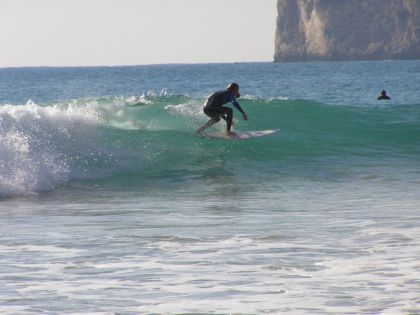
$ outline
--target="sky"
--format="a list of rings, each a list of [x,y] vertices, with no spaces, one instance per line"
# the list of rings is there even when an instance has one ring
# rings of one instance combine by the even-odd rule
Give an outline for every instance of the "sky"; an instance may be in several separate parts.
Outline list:
[[[274,42],[276,11],[276,0],[0,0],[0,67],[39,66],[69,66],[134,65],[171,63],[198,63],[272,61],[274,52]]]

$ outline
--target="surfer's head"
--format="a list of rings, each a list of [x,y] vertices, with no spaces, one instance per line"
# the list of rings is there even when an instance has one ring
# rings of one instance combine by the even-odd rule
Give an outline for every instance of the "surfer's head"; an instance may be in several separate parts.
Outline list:
[[[227,90],[231,91],[235,96],[237,98],[241,97],[240,96],[239,89],[239,85],[236,83],[231,83],[227,86]]]
[[[386,91],[384,90],[382,90],[381,93],[382,96],[386,96]]]

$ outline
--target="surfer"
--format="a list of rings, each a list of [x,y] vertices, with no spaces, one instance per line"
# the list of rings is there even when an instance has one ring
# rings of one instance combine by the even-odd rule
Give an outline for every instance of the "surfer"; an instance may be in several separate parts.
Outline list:
[[[236,100],[236,99],[240,97],[239,89],[239,85],[236,83],[230,83],[226,89],[221,91],[216,92],[210,96],[207,100],[205,105],[203,109],[204,113],[211,118],[206,124],[199,128],[196,132],[201,133],[206,129],[211,127],[216,123],[220,121],[220,117],[221,118],[226,121],[227,129],[227,136],[234,136],[235,134],[231,129],[233,121],[233,111],[231,108],[222,106],[231,102],[235,108],[239,110],[242,113],[244,121],[248,119],[247,115]]]
[[[378,100],[390,100],[390,97],[387,95],[385,90],[383,90],[382,89],[381,94],[377,99]]]

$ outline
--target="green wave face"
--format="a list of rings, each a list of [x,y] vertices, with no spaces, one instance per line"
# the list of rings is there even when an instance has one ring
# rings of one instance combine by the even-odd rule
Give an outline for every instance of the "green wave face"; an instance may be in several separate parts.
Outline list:
[[[240,101],[248,113],[250,118],[248,122],[243,121],[240,113],[235,110],[235,127],[236,131],[251,130],[280,129],[282,131],[271,138],[254,140],[250,143],[242,143],[243,147],[256,146],[260,148],[269,147],[275,143],[279,154],[304,154],[309,153],[317,155],[340,153],[359,155],[360,151],[369,151],[373,154],[383,153],[394,154],[399,152],[412,153],[418,153],[420,136],[420,106],[416,105],[393,106],[387,107],[331,106],[305,100],[245,99]],[[123,129],[155,132],[172,131],[173,135],[167,132],[161,141],[174,137],[175,133],[191,133],[208,119],[202,112],[203,99],[196,99],[180,96],[156,97],[126,106],[121,117],[112,116],[104,118],[101,122],[102,126],[111,128],[115,127]],[[222,121],[213,128],[219,130],[224,130],[224,124]]]
[[[180,173],[192,173],[199,176],[219,160],[226,164],[225,170],[243,172],[274,173],[279,170],[288,172],[325,168],[334,163],[342,165],[368,164],[393,159],[395,164],[400,159],[416,163],[420,150],[420,113],[418,105],[391,107],[332,106],[304,100],[257,99],[253,98],[242,99],[241,103],[248,113],[250,118],[247,122],[243,121],[239,112],[235,111],[235,131],[252,130],[281,129],[278,133],[268,137],[241,142],[200,138],[192,133],[208,119],[202,112],[203,99],[196,99],[183,96],[171,96],[169,97],[154,97],[126,106],[119,117],[113,116],[101,120],[101,127],[112,140],[108,139],[110,147],[120,141],[125,148],[120,152],[132,152],[138,162],[146,156],[149,161],[147,170],[165,174],[170,169]],[[225,126],[223,121],[212,128],[218,131],[223,131]],[[136,163],[126,161],[132,165]]]

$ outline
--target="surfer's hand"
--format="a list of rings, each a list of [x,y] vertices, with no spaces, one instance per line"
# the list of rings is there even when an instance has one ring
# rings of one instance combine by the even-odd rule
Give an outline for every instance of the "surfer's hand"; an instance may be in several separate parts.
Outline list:
[[[243,118],[246,122],[248,119],[248,117],[246,113],[243,113]]]

